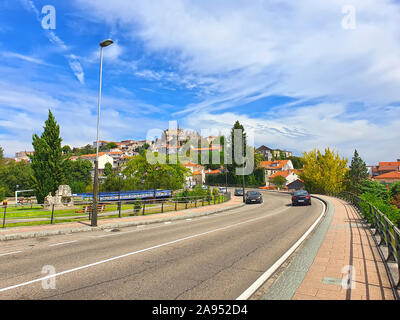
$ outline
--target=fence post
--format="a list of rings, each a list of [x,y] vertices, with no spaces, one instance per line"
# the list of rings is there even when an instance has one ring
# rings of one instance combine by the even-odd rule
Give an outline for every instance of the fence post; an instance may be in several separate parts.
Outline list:
[[[380,240],[378,245],[380,246],[384,242],[382,228],[382,223],[380,214],[378,217],[378,214],[375,210],[375,212],[377,215],[377,228],[378,232],[376,233],[380,236]]]
[[[384,219],[385,221],[387,245],[388,247],[388,256],[385,262],[394,261],[394,253],[392,245],[392,240],[389,225],[386,219]]]
[[[52,204],[52,208],[51,219],[51,224],[53,224],[54,218],[54,204]]]
[[[3,228],[5,228],[6,214],[7,206],[4,206],[3,222]]]
[[[398,269],[399,275],[400,273],[400,237],[398,233],[395,229],[394,231],[395,237],[395,244],[397,260]],[[396,287],[396,289],[399,289],[400,285],[400,276],[397,284]]]
[[[121,211],[122,203],[120,200],[118,203],[119,217],[120,219],[121,217]]]
[[[186,200],[185,205],[185,209],[188,209],[188,202]]]
[[[197,208],[197,199],[195,199],[195,208]]]
[[[175,199],[175,211],[177,211],[177,199]]]
[[[145,215],[145,207],[146,203],[144,201],[143,204],[143,208],[142,215]]]
[[[165,212],[164,211],[164,202],[162,202],[161,205],[161,213]]]
[[[204,196],[202,199],[202,205],[204,208]]]

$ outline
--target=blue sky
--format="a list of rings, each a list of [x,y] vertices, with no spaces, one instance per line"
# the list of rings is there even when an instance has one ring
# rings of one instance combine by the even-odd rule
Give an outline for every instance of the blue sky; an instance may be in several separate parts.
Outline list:
[[[253,0],[251,7],[248,1],[240,0],[167,1],[87,0],[58,1],[24,0],[3,0],[0,4],[0,71],[3,76],[0,80],[0,143],[9,157],[17,151],[32,149],[31,138],[33,133],[40,133],[50,108],[60,125],[64,145],[82,146],[93,142],[96,136],[97,104],[99,68],[99,41],[111,37],[116,44],[105,49],[101,127],[101,139],[106,140],[145,139],[149,130],[167,128],[170,121],[178,121],[181,127],[212,133],[226,132],[237,119],[244,124],[256,144],[293,150],[296,154],[316,148],[334,147],[342,155],[350,158],[356,147],[368,164],[400,158],[400,24],[400,4],[391,0],[353,0],[355,28],[342,26],[350,14],[345,9],[348,1],[332,0],[319,3],[309,0]],[[52,4],[56,11],[56,29],[48,30],[42,29],[42,7]]]

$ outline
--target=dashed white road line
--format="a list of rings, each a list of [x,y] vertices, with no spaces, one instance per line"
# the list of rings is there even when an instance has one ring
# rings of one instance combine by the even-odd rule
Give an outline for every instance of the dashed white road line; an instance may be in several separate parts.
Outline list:
[[[156,249],[199,237],[228,229],[270,217],[273,215],[276,215],[288,209],[284,208],[271,215],[267,215],[251,219],[219,228],[201,233],[189,236],[157,245],[118,256],[103,260],[71,269],[61,272],[18,284],[0,289],[0,293],[17,288],[25,286],[45,280],[74,272],[96,266],[102,264],[138,254]]]
[[[79,240],[75,240],[71,241],[59,243],[48,245],[51,247],[63,245],[68,244],[74,243],[78,241]]]
[[[23,251],[13,251],[15,252],[11,252],[0,254],[0,256],[12,255],[13,254],[21,253]]]

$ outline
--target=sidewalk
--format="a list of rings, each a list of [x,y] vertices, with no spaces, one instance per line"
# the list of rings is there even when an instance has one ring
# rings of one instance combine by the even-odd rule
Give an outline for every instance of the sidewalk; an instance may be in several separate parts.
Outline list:
[[[342,200],[330,197],[320,196],[332,203],[334,207],[334,212],[323,241],[304,279],[293,295],[292,300],[391,300],[395,299],[385,267],[370,231],[362,223],[361,218],[351,205]],[[348,266],[352,266],[353,274],[352,286],[342,286],[342,279],[347,279],[350,270]]]
[[[47,236],[61,234],[80,232],[96,231],[105,229],[126,227],[147,224],[164,222],[184,219],[202,216],[233,209],[243,206],[242,197],[234,197],[234,195],[230,201],[220,204],[178,211],[140,216],[141,215],[121,218],[105,219],[98,219],[98,227],[90,227],[90,221],[80,222],[62,223],[50,225],[45,225],[21,227],[0,229],[0,241],[22,239]]]

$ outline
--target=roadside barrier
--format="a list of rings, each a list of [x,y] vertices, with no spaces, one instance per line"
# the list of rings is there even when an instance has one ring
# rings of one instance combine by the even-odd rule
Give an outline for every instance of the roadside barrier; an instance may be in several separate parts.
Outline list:
[[[371,231],[383,260],[384,260],[386,269],[393,287],[398,291],[400,288],[400,230],[389,219],[389,218],[373,205],[354,194],[347,192],[343,192],[337,195],[333,195],[352,204],[357,211],[368,225]],[[387,263],[396,264],[397,276],[394,275]],[[398,299],[398,294],[396,291],[397,299]],[[387,251],[385,255],[383,251]],[[397,282],[395,279],[397,277]]]

